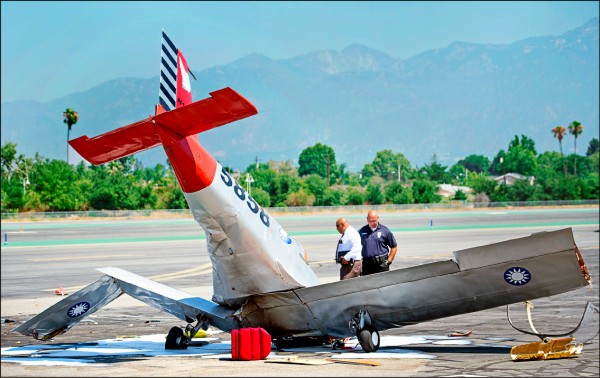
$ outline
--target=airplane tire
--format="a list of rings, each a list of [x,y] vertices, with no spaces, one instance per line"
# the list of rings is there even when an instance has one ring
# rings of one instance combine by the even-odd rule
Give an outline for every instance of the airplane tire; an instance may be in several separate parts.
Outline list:
[[[364,351],[368,353],[372,352],[376,352],[379,348],[380,344],[380,336],[378,331],[374,326],[368,325],[360,331],[357,337],[361,346]]]
[[[179,327],[172,327],[167,335],[165,343],[165,349],[187,349],[188,345],[187,339],[184,335],[183,330]]]

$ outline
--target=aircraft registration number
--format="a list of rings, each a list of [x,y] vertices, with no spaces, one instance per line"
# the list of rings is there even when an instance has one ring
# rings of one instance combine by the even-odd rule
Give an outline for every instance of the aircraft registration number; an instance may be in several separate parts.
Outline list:
[[[221,174],[221,178],[226,186],[232,187],[234,192],[238,198],[242,201],[246,201],[248,208],[255,214],[259,214],[260,219],[265,226],[269,228],[270,222],[270,218],[265,212],[256,202],[240,185],[231,177],[224,167],[222,167]]]

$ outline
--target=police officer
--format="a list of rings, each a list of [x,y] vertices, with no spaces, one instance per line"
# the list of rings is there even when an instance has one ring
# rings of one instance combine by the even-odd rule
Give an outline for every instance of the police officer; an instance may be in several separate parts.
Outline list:
[[[370,210],[367,216],[367,225],[361,228],[359,232],[361,238],[362,248],[362,276],[382,272],[389,271],[389,266],[392,262],[395,256],[397,249],[397,242],[392,232],[385,226],[379,223],[379,216],[374,210]]]

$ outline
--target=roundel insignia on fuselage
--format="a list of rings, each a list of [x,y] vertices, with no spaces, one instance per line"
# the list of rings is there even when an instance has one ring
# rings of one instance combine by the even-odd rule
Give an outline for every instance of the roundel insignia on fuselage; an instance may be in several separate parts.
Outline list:
[[[282,239],[286,244],[290,244],[292,243],[292,239],[289,236],[286,231],[283,230],[283,228],[280,228],[279,231],[280,236]]]

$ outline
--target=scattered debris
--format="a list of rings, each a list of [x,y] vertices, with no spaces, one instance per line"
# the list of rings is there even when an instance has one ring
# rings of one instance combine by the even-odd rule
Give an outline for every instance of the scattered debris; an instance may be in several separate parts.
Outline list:
[[[470,331],[455,331],[447,335],[450,337],[466,337],[470,336],[473,331],[472,330]]]
[[[367,365],[370,366],[380,366],[381,364],[380,362],[371,360],[355,359],[344,359],[328,358],[327,361],[330,361],[338,363],[347,364]]]
[[[276,363],[280,363],[308,365],[320,365],[331,364],[335,362],[321,359],[311,358],[304,358],[300,359],[298,356],[294,355],[286,358],[268,359],[263,362]]]
[[[544,359],[554,359],[570,357],[580,354],[583,348],[583,343],[576,344],[573,337],[564,337],[566,338],[550,339],[544,339],[543,341],[535,342],[517,346],[511,348],[510,356],[513,361],[521,360]]]
[[[336,339],[332,337],[330,338],[331,348],[334,350],[351,350],[355,349],[358,343],[356,337],[349,337],[342,339]],[[324,344],[324,346],[328,346],[326,345]]]
[[[56,289],[55,288],[54,293],[57,295],[61,295],[63,296],[68,295],[67,291],[62,287],[60,287]]]

